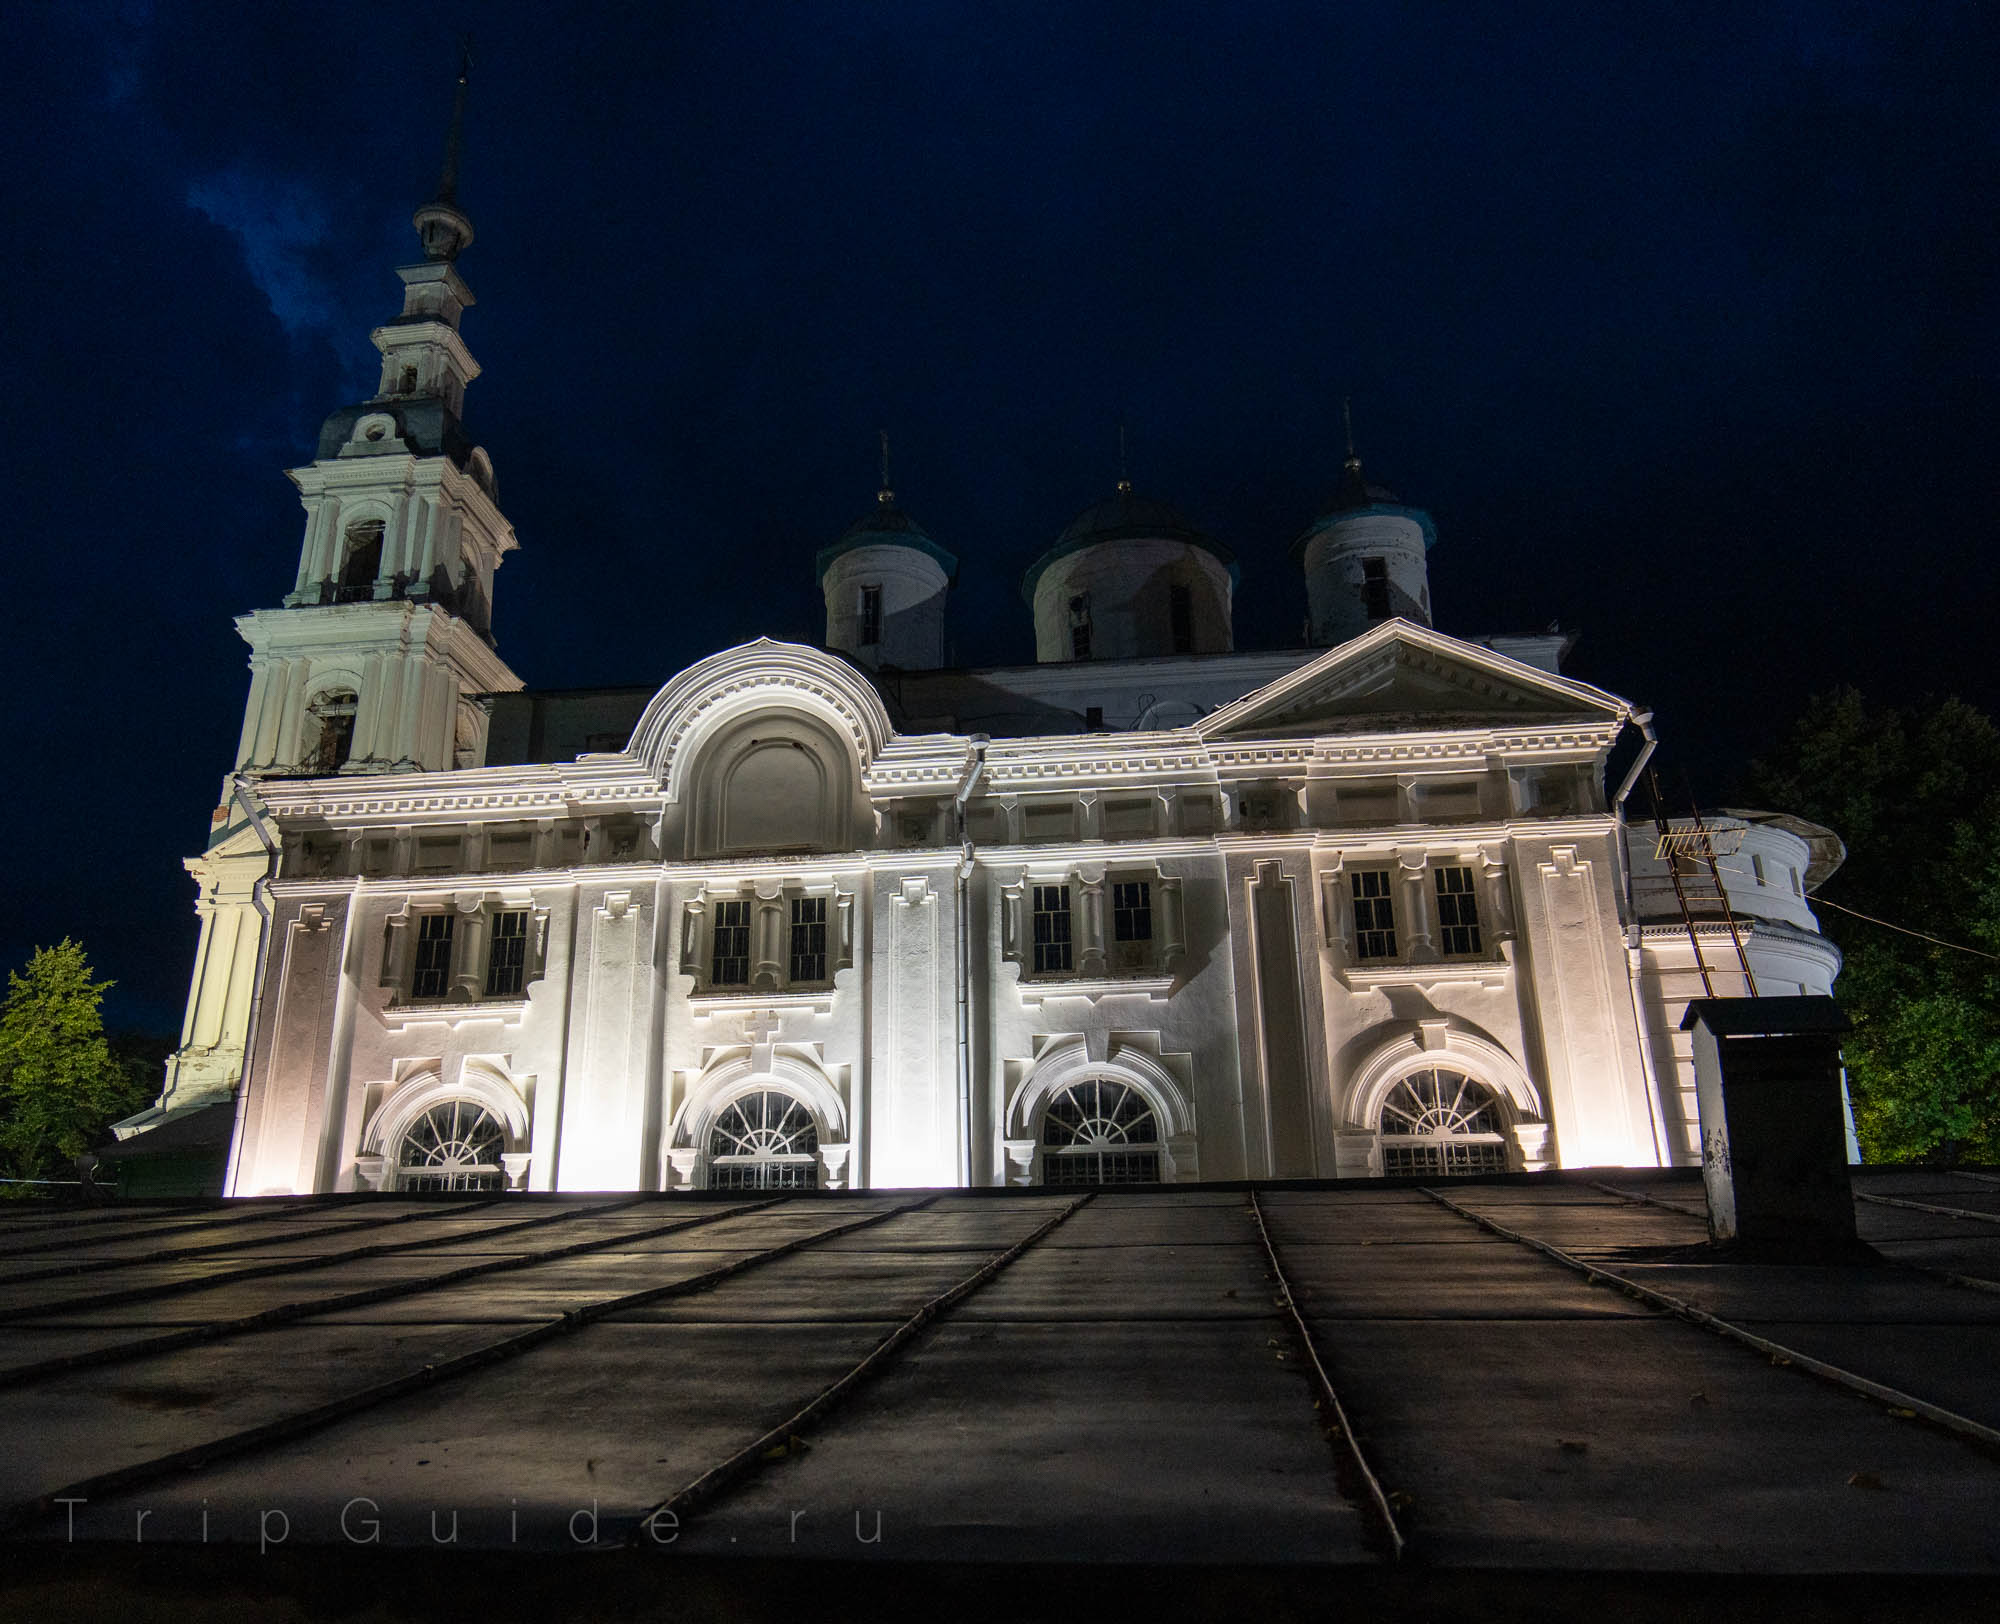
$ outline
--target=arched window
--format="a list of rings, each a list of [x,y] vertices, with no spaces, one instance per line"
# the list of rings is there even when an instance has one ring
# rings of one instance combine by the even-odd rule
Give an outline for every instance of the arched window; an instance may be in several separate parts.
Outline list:
[[[323,776],[337,773],[348,759],[351,752],[358,698],[352,690],[332,690],[317,696],[310,705],[307,744],[302,763],[308,772]]]
[[[717,1116],[708,1134],[709,1188],[728,1189],[817,1188],[819,1177],[817,1125],[803,1104],[791,1096],[771,1089],[739,1096]]]
[[[506,1137],[504,1125],[478,1101],[467,1099],[450,1099],[426,1109],[407,1129],[397,1150],[397,1189],[425,1191],[499,1191],[506,1182],[501,1159]]]
[[[1460,1071],[1433,1066],[1404,1077],[1387,1095],[1379,1112],[1384,1174],[1432,1177],[1507,1171],[1509,1166],[1501,1107],[1492,1092]]]
[[[351,526],[347,533],[345,553],[337,594],[339,601],[354,601],[373,597],[375,581],[380,571],[384,529],[382,521],[368,521]]]
[[[1067,1085],[1051,1096],[1044,1111],[1042,1182],[1048,1185],[1111,1185],[1160,1183],[1161,1149],[1158,1119],[1151,1104],[1137,1088],[1114,1080],[1092,1078]]]

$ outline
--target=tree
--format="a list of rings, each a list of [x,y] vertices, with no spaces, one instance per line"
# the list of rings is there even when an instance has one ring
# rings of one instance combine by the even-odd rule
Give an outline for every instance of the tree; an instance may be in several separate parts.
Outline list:
[[[99,1014],[103,993],[114,983],[94,981],[83,947],[66,938],[55,947],[36,949],[24,973],[10,971],[8,995],[0,1008],[0,1161],[13,1178],[68,1177],[76,1158],[90,1148],[110,1122],[145,1103],[132,1075],[112,1057]]]
[[[1862,1152],[1875,1161],[2000,1162],[2000,727],[1975,708],[1949,697],[1900,708],[1872,706],[1850,688],[1813,698],[1780,750],[1751,767],[1746,791],[1752,803],[1798,814],[1833,828],[1848,845],[1848,860],[1815,894],[1824,930],[1843,950],[1844,964],[1835,992],[1855,1025],[1845,1048]]]

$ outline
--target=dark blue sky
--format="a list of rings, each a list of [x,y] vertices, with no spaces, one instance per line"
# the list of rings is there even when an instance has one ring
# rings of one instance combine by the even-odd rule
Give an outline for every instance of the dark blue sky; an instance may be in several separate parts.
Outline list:
[[[499,648],[532,687],[661,682],[700,655],[761,632],[812,640],[823,629],[811,555],[872,500],[876,426],[891,428],[904,505],[964,558],[953,631],[963,663],[1030,658],[1019,574],[1079,507],[1109,492],[1123,420],[1138,488],[1178,503],[1240,552],[1239,645],[1295,643],[1304,593],[1284,554],[1337,475],[1339,399],[1351,394],[1368,471],[1437,517],[1431,588],[1445,631],[1582,630],[1571,671],[1658,708],[1666,755],[1713,796],[1810,691],[1848,680],[1877,696],[1945,690],[2000,708],[1992,654],[1996,608],[1996,12],[1976,5],[956,4],[323,7],[72,2],[16,11],[6,61],[6,537],[5,730],[21,846],[0,927],[5,962],[69,932],[119,981],[114,1022],[175,1028],[195,935],[185,875],[238,733],[248,676],[231,616],[279,601],[296,568],[301,513],[281,470],[308,459],[319,418],[374,383],[368,329],[398,307],[393,265],[416,256],[407,215],[434,185],[458,27],[478,35],[462,197],[479,235],[460,265],[480,299],[464,330],[485,371],[467,406],[522,542],[496,584]]]

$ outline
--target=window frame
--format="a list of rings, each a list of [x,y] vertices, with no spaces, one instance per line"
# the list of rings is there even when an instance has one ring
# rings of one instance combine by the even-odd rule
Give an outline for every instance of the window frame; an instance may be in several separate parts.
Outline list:
[[[1404,944],[1398,937],[1395,903],[1395,871],[1388,866],[1349,869],[1349,902],[1352,910],[1354,955],[1357,963],[1367,965],[1393,963],[1403,958]],[[1364,882],[1381,881],[1381,891],[1364,893]]]
[[[1441,955],[1450,958],[1474,959],[1486,957],[1485,938],[1481,917],[1478,878],[1470,864],[1440,860],[1429,865],[1432,875],[1432,895],[1437,917],[1437,947]],[[1463,876],[1463,888],[1446,889],[1446,875]],[[1453,933],[1458,933],[1461,945],[1453,946]]]
[[[486,963],[482,980],[485,999],[513,999],[525,996],[527,983],[528,951],[533,921],[533,909],[498,907],[489,913],[486,947]],[[503,935],[501,925],[507,920],[519,920],[519,929]],[[504,974],[511,977],[511,985],[495,985]],[[507,947],[505,954],[501,950],[503,942]]]
[[[1031,972],[1036,977],[1070,976],[1075,974],[1075,909],[1072,894],[1073,882],[1066,878],[1058,881],[1031,881],[1030,904],[1030,930]],[[1043,922],[1049,921],[1045,937]]]
[[[716,899],[710,924],[706,956],[708,986],[718,989],[749,989],[751,985],[752,955],[752,898],[748,894]],[[725,961],[732,967],[741,962],[741,974],[724,979],[723,968]],[[724,953],[724,931],[730,931],[729,947],[736,950]]]

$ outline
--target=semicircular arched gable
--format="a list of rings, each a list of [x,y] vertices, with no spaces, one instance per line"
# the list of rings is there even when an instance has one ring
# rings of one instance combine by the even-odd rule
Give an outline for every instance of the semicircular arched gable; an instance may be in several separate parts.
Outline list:
[[[741,717],[771,708],[811,714],[835,729],[852,748],[859,773],[865,773],[893,736],[894,728],[878,693],[854,668],[820,650],[760,638],[700,661],[665,686],[651,701],[635,729],[628,749],[660,779],[670,800],[679,800],[685,792],[687,765],[703,739]]]

